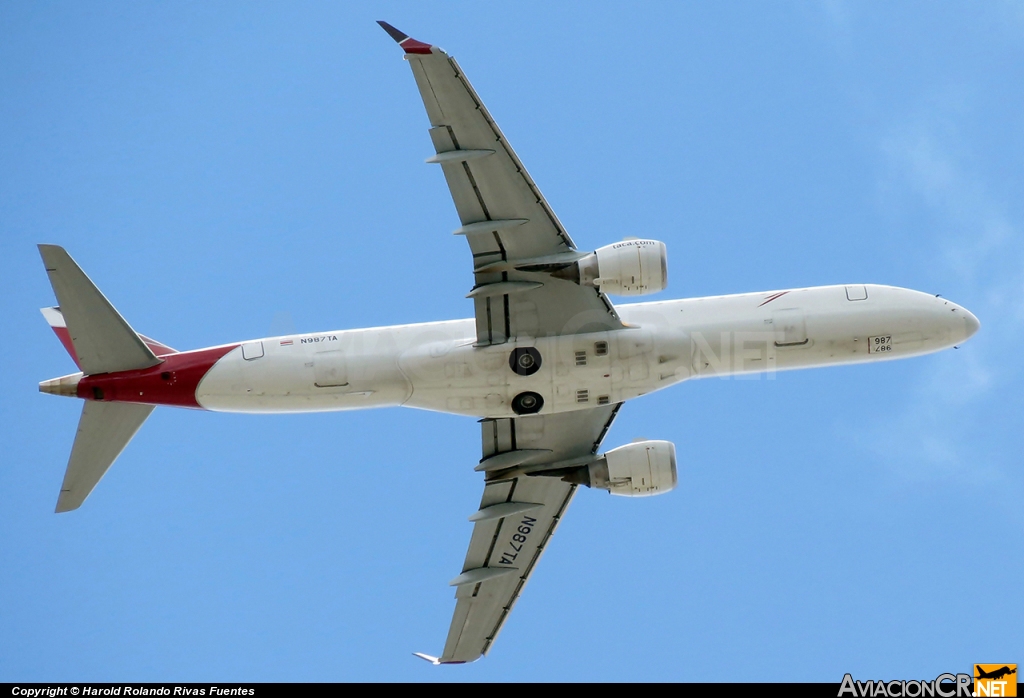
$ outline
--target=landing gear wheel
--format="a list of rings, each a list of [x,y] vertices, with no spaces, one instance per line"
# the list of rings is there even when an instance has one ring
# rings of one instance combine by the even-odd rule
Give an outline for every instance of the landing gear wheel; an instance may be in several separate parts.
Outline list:
[[[509,363],[510,367],[516,375],[527,376],[532,375],[540,369],[541,365],[541,355],[535,348],[529,347],[517,348],[512,351],[509,358]]]
[[[536,414],[543,408],[544,402],[543,397],[537,393],[528,391],[516,395],[511,404],[513,410],[516,414],[521,415]]]

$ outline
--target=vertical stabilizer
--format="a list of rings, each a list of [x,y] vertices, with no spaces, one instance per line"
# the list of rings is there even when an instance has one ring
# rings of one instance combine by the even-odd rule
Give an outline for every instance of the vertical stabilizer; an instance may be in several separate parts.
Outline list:
[[[148,368],[157,364],[161,361],[103,295],[62,247],[54,245],[39,245],[39,249],[60,308],[73,349],[73,356],[86,375]]]
[[[93,401],[85,401],[76,436],[55,510],[58,514],[75,509],[81,505],[151,413],[155,406],[124,403],[112,403]]]

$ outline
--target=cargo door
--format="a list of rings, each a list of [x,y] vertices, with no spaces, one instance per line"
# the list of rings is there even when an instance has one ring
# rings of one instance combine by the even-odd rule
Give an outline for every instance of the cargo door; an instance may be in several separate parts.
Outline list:
[[[320,388],[348,386],[349,382],[347,367],[344,352],[340,350],[316,352],[313,359],[314,368],[314,384]]]
[[[804,345],[808,343],[805,318],[802,310],[797,308],[783,309],[775,311],[772,316],[772,321],[775,333],[775,345],[779,347]]]

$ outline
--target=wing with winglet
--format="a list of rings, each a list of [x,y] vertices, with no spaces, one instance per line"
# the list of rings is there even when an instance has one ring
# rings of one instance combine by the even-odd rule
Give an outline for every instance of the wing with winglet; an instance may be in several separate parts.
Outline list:
[[[384,22],[378,22],[406,53],[428,116],[435,154],[426,160],[442,168],[461,223],[455,234],[466,236],[473,256],[475,285],[469,295],[475,303],[477,347],[530,338],[619,329],[624,327],[609,299],[595,287],[581,285],[561,272],[587,255],[579,252],[454,59],[436,46],[417,41]],[[469,518],[474,527],[462,572],[450,582],[456,589],[456,608],[441,657],[416,655],[437,664],[469,662],[487,653],[505,622],[575,493],[576,485],[561,479],[556,472],[592,461],[620,406],[607,405],[575,412],[482,420],[483,457],[476,469],[485,473],[485,486],[479,510]]]
[[[520,336],[536,337],[615,329],[623,327],[609,299],[597,289],[551,275],[584,256],[578,250],[454,59],[438,47],[414,40],[385,22],[378,22],[405,51],[427,112],[435,154],[426,161],[441,165],[462,225],[454,233],[466,236],[473,255],[475,284],[468,297],[474,298],[478,345],[500,344]]]
[[[472,661],[487,653],[528,580],[573,497],[576,487],[555,476],[539,475],[546,466],[584,462],[593,457],[617,413],[619,405],[611,405],[578,412],[482,420],[483,457],[478,468],[487,474],[479,510],[470,517],[474,527],[462,572],[449,583],[456,588],[456,607],[442,656],[416,655],[436,663],[459,663]]]

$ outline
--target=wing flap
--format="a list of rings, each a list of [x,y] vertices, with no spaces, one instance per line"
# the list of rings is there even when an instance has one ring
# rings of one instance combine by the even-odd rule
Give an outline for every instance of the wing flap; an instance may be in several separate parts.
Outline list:
[[[510,259],[530,258],[574,249],[573,243],[536,185],[454,59],[443,53],[408,56],[431,126],[431,137],[437,154],[457,150],[494,150],[494,155],[465,162],[448,162],[442,166],[463,225],[491,219],[525,218],[530,221],[520,231],[501,237]]]
[[[482,505],[504,495],[505,501],[524,500],[543,504],[529,511],[521,512],[493,521],[480,522],[475,527],[465,565],[467,571],[479,569],[491,570],[508,569],[508,573],[495,576],[480,582],[460,585],[456,593],[456,606],[441,662],[471,662],[488,651],[524,587],[574,494],[575,487],[556,478],[521,476],[510,481],[489,483],[485,490]]]
[[[520,458],[508,458],[513,467],[502,471],[492,471],[486,481],[478,512],[471,518],[475,523],[461,575],[457,577],[456,606],[440,663],[470,662],[487,653],[532,574],[576,491],[576,486],[550,476],[531,476],[516,468]],[[575,412],[514,418],[481,420],[482,461],[507,453],[528,452],[532,456],[544,451],[546,460],[553,463],[586,457],[596,451],[619,409],[619,404]],[[509,570],[502,574],[491,570]]]

